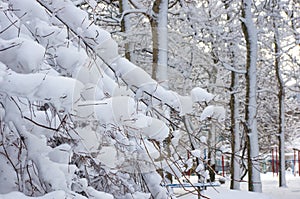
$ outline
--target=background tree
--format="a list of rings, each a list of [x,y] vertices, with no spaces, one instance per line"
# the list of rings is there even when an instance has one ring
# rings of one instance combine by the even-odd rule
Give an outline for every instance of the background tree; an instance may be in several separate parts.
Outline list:
[[[257,159],[259,155],[258,136],[256,114],[257,114],[257,101],[256,97],[257,87],[256,73],[257,51],[257,33],[255,25],[253,21],[251,9],[252,7],[252,0],[246,0],[242,2],[242,29],[245,36],[247,50],[246,73],[246,95],[245,116],[247,137],[248,163],[248,187],[249,191],[262,192],[262,187],[260,177],[259,163]]]

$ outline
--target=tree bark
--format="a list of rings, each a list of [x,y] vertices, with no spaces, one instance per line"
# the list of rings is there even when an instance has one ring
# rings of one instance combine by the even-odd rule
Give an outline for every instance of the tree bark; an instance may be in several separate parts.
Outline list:
[[[230,102],[231,122],[231,129],[230,127],[231,133],[231,147],[232,151],[231,158],[231,166],[230,170],[231,172],[231,176],[230,189],[235,189],[239,190],[240,188],[240,181],[239,183],[240,177],[240,159],[239,155],[240,149],[240,131],[238,119],[239,117],[239,110],[237,94],[235,92],[239,81],[238,74],[232,71],[231,74],[231,93]]]
[[[248,169],[248,190],[256,192],[262,192],[262,188],[260,176],[260,166],[258,161],[259,153],[258,137],[257,122],[256,113],[257,115],[257,74],[256,70],[257,58],[257,33],[256,28],[253,21],[251,9],[252,5],[252,0],[242,0],[242,28],[246,42],[247,55],[246,62],[246,102],[245,111],[246,131],[247,135]]]
[[[279,152],[279,187],[286,187],[285,168],[285,143],[284,145],[285,139],[285,117],[284,112],[285,114],[285,103],[284,105],[285,91],[284,84],[280,67],[280,51],[281,51],[279,34],[276,19],[273,19],[274,35],[274,42],[275,60],[274,67],[275,65],[276,76],[278,84],[278,96],[277,94],[279,109],[278,107],[279,113],[279,126],[278,130]]]
[[[131,28],[130,16],[129,15],[125,15],[122,20],[121,23],[121,32],[125,33],[126,34],[125,37],[127,37],[129,32]],[[129,42],[127,41],[125,44],[125,56],[129,61],[134,62],[134,57],[132,51],[133,53],[133,45]],[[119,12],[122,13],[125,11],[130,9],[130,6],[128,0],[119,0]]]
[[[154,14],[151,16],[150,20],[152,35],[152,39],[153,45],[152,43],[153,53],[152,74],[152,78],[160,83],[163,87],[168,88],[168,81],[167,83],[168,77],[168,29],[167,25],[168,21],[168,0],[155,0],[154,4],[152,9]]]
[[[230,100],[230,109],[231,129],[230,127],[231,135],[231,148],[232,152],[231,155],[231,159],[230,170],[231,174],[230,189],[240,190],[240,169],[241,160],[239,152],[242,151],[240,147],[241,143],[239,121],[240,116],[239,111],[239,100],[237,94],[237,90],[239,83],[239,77],[237,73],[233,71],[231,71]],[[230,41],[229,46],[229,53],[230,63],[234,68],[235,64],[235,51],[234,53],[235,47],[236,47],[232,41]],[[229,1],[224,0],[223,2],[226,10],[228,10],[229,6]],[[227,12],[227,21],[231,21],[231,14]],[[233,31],[230,27],[229,34],[233,34]]]

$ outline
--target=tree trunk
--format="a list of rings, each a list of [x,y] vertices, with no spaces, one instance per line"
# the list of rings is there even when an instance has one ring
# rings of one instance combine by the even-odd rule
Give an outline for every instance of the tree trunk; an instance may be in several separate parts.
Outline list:
[[[234,71],[231,71],[231,81],[230,92],[231,92],[230,99],[230,105],[231,127],[231,148],[232,152],[231,155],[231,159],[230,170],[231,174],[230,189],[240,190],[240,177],[241,170],[240,168],[241,160],[239,152],[241,151],[241,146],[240,148],[241,143],[239,121],[240,116],[239,111],[239,102],[237,94],[237,90],[239,83],[239,74]],[[231,41],[229,44],[229,53],[230,63],[234,68],[235,64],[235,49],[237,46]],[[223,1],[226,10],[228,10],[230,1]],[[231,21],[231,13],[227,11],[227,21]],[[229,34],[233,34],[233,31],[230,27]]]
[[[274,35],[275,61],[274,65],[275,65],[276,76],[278,83],[278,93],[279,115],[279,127],[278,131],[279,151],[279,187],[286,187],[285,168],[285,149],[284,145],[285,139],[285,105],[284,103],[285,93],[284,83],[282,77],[280,66],[280,51],[281,51],[279,34],[276,19],[273,19]]]
[[[122,20],[121,23],[121,32],[125,33],[126,34],[125,37],[127,37],[129,32],[131,28],[130,16],[129,15],[125,15]],[[125,44],[125,56],[129,61],[134,62],[135,60],[134,61],[133,51],[133,47],[132,43],[128,42],[128,39]],[[128,0],[119,0],[119,12],[122,13],[125,11],[130,9],[130,6]]]
[[[230,189],[235,189],[239,190],[240,188],[240,181],[239,183],[240,177],[240,159],[239,155],[240,149],[240,131],[238,119],[239,117],[239,107],[238,102],[237,95],[235,91],[239,81],[238,74],[232,71],[231,74],[231,93],[230,102],[231,122],[231,138],[232,136],[231,143],[231,147],[232,151],[231,158],[231,166],[230,170],[231,172],[231,176]]]
[[[253,21],[251,10],[252,4],[252,0],[242,0],[242,28],[246,42],[247,55],[246,62],[246,96],[245,117],[246,125],[247,141],[248,163],[248,187],[249,191],[260,192],[262,191],[262,188],[260,176],[260,167],[258,159],[259,155],[258,135],[256,113],[257,115],[257,98],[256,94],[257,90],[257,74],[256,70],[257,54],[257,33],[256,28]]]
[[[168,29],[167,25],[168,21],[168,0],[155,0],[152,10],[153,10],[154,14],[150,19],[152,35],[152,39],[153,45],[152,43],[153,53],[152,74],[152,78],[160,83],[163,87],[168,88],[168,81],[167,83],[168,77]]]

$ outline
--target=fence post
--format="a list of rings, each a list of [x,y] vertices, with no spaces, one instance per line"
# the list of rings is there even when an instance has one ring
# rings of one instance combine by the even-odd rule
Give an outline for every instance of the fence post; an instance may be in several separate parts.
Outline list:
[[[300,151],[298,149],[298,173],[300,177]]]
[[[223,178],[225,175],[225,170],[224,159],[224,155],[222,155],[222,170]]]
[[[275,153],[276,157],[276,173],[278,177],[279,165],[278,156],[278,152],[277,147],[275,147],[275,151],[276,155]]]
[[[272,148],[272,168],[273,178],[274,176],[275,169],[274,166],[274,148]]]
[[[293,173],[294,171],[294,176],[296,176],[296,151],[297,150],[293,149],[294,153],[294,157],[293,164],[294,167],[292,168],[294,168]]]

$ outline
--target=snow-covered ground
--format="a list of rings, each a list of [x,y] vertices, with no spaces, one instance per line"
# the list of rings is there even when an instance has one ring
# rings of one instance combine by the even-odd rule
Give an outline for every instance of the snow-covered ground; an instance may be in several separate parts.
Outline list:
[[[204,190],[203,195],[208,197],[212,199],[266,199],[300,199],[300,179],[299,175],[295,176],[289,173],[286,175],[287,181],[287,188],[278,188],[278,178],[275,173],[274,178],[272,173],[268,173],[266,174],[261,174],[263,190],[263,193],[259,193],[247,192],[247,183],[241,183],[241,191],[229,190],[229,180],[226,181],[226,183],[216,188],[209,188],[205,192]],[[198,197],[197,195],[189,194],[178,197],[180,199],[197,199]],[[184,193],[182,190],[174,189],[175,192],[178,196]]]
[[[263,192],[268,195],[273,199],[286,199],[284,198],[291,199],[299,199],[300,197],[300,179],[299,175],[295,176],[289,172],[286,176],[287,182],[287,187],[285,188],[279,188],[278,185],[278,178],[276,174],[275,174],[274,178],[272,173],[268,173],[266,174],[262,174],[263,186]],[[246,184],[245,186],[244,184],[242,188],[246,188]]]
[[[291,174],[287,174],[287,179],[288,187],[284,188],[278,188],[278,178],[275,174],[274,178],[272,173],[268,173],[266,174],[261,174],[262,181],[263,185],[263,193],[259,193],[247,192],[247,183],[241,183],[241,191],[229,190],[229,180],[226,181],[226,183],[216,188],[210,188],[202,193],[205,196],[212,199],[300,199],[300,179],[299,175],[295,176]],[[12,192],[5,195],[0,195],[0,199],[29,199],[32,197],[27,197],[23,194],[19,192]],[[197,199],[198,197],[197,195],[189,194],[184,194],[185,192],[181,189],[174,189],[176,195],[178,199]],[[65,198],[65,192],[61,191],[57,191],[48,194],[42,197],[37,197],[40,199],[51,199],[55,198],[56,199]],[[191,177],[190,181],[194,181],[193,177]],[[100,197],[103,198],[111,198],[109,197]]]

